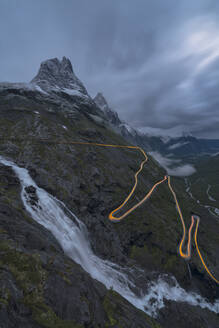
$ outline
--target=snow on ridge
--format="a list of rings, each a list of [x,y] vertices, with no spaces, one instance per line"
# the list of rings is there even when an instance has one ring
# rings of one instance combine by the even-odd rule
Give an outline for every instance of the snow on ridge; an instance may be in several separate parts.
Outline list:
[[[105,104],[97,104],[100,109],[104,112],[110,114],[108,113],[112,113],[114,115],[118,115],[118,113],[114,110],[109,107],[107,103]]]
[[[178,142],[180,143],[176,143],[174,144],[169,146],[168,149],[173,150],[177,148],[179,148],[187,144],[189,144],[189,142],[180,142],[182,143]]]
[[[217,152],[215,153],[210,155],[211,157],[215,157],[219,155],[219,152]]]
[[[0,87],[5,88],[5,89],[13,87],[15,89],[21,89],[30,90],[34,91],[35,89],[35,84],[31,83],[19,82],[12,83],[14,82],[1,82],[0,85]]]
[[[66,88],[62,88],[56,85],[54,85],[49,88],[49,91],[53,91],[54,92],[59,93],[63,92],[71,96],[76,96],[82,98],[87,98],[88,100],[89,96],[85,94],[81,91],[79,87],[72,89]],[[72,86],[74,86],[73,84]]]
[[[135,136],[137,132],[136,131],[135,129],[130,126],[130,125],[125,122],[122,122],[122,124],[120,124],[121,129],[122,127],[126,128],[127,131],[134,136]]]
[[[87,98],[87,96],[78,90],[74,89],[62,88],[64,89],[60,89],[60,91],[62,91],[66,93],[71,96],[76,96],[81,97],[85,98],[83,97]]]
[[[48,95],[48,93],[43,90],[42,89],[39,85],[35,85],[35,89],[40,92],[46,95]]]
[[[113,112],[108,106],[107,104],[97,104],[100,109],[105,112]]]
[[[167,144],[171,139],[171,137],[169,136],[162,136],[161,139],[164,144]]]
[[[30,82],[28,83],[19,82],[17,83],[1,83],[0,86],[7,89],[7,88],[12,87],[16,89],[23,89],[29,91],[37,91],[43,94],[48,95],[48,93],[41,88],[38,84]]]

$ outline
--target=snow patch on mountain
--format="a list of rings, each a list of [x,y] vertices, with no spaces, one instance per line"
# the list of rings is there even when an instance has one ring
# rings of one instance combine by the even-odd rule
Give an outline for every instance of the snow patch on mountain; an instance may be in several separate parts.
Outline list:
[[[36,90],[46,95],[48,95],[48,93],[41,89],[39,85],[36,84],[35,87]]]
[[[183,143],[178,142],[180,143],[176,143],[174,144],[169,146],[168,149],[172,150],[178,148],[179,148],[185,145],[189,144],[189,142],[181,142]]]
[[[137,133],[135,129],[133,128],[128,124],[124,122],[118,126],[120,127],[120,128],[127,131],[127,132],[133,136],[136,136]]]
[[[122,123],[116,111],[112,110],[109,106],[106,100],[102,94],[103,93],[98,93],[93,100],[96,104],[102,111],[105,115],[107,120],[113,125],[117,127]]]
[[[64,88],[60,91],[63,91],[69,95],[71,96],[75,96],[87,98],[88,97],[79,91],[75,89],[76,90]]]
[[[70,60],[64,56],[61,61],[59,59],[55,58],[47,60],[41,63],[40,68],[37,74],[31,82],[37,85],[46,92],[53,90],[65,89],[68,90],[76,90],[84,95],[88,96],[87,90],[82,83],[77,77],[74,72]],[[71,91],[66,91],[69,92]]]

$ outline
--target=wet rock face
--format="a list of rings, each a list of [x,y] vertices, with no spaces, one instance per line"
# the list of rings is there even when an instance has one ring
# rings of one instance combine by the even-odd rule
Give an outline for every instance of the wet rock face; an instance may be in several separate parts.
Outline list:
[[[118,323],[118,327],[133,327],[129,317],[136,317],[136,326],[144,328],[151,328],[153,324],[148,324],[151,320],[144,314],[136,309],[119,295],[107,290],[102,284],[93,279],[77,264],[71,260],[65,255],[55,239],[44,227],[36,223],[26,212],[20,198],[20,184],[11,168],[0,165],[0,328],[10,328],[67,327],[79,328],[92,327],[109,327],[112,321]],[[36,191],[34,186],[27,186],[26,191],[29,195],[34,196]],[[115,303],[117,304],[115,311],[111,313]]]
[[[29,187],[25,187],[25,191],[29,194],[36,194],[36,188],[33,186],[27,186]]]
[[[37,206],[38,200],[38,198],[36,194],[36,188],[33,186],[27,186],[29,187],[25,187],[25,190],[28,195],[28,199],[29,203],[33,206],[33,205]]]
[[[192,307],[185,303],[178,303],[167,301],[165,302],[166,307],[160,310],[159,319],[163,328],[175,327],[180,328],[185,328],[185,321],[189,327],[196,328],[204,327],[215,328],[218,326],[218,321],[217,316],[207,310],[196,307]],[[206,314],[208,318],[206,320]]]

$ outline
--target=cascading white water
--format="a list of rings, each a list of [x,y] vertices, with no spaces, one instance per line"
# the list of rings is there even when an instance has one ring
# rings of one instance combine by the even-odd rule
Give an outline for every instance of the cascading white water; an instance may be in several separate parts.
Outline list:
[[[157,282],[152,282],[148,290],[147,294],[141,297],[135,295],[131,289],[135,283],[130,281],[124,272],[125,268],[119,268],[119,266],[109,261],[105,261],[97,257],[92,251],[90,245],[88,232],[84,224],[61,202],[41,188],[39,188],[30,176],[28,172],[25,168],[18,167],[15,163],[7,160],[0,156],[0,163],[12,167],[22,186],[21,197],[25,207],[35,221],[42,225],[51,232],[60,244],[66,254],[73,260],[78,263],[95,279],[101,282],[109,289],[111,287],[125,298],[136,307],[144,311],[150,315],[156,316],[158,309],[164,307],[164,299],[187,303],[209,309],[219,314],[219,301],[212,304],[197,294],[193,293],[188,293],[183,289],[174,281],[175,286],[170,286],[160,277]],[[35,205],[31,200],[29,193],[24,189],[30,186],[35,187],[38,200]],[[68,212],[69,216],[65,213]]]

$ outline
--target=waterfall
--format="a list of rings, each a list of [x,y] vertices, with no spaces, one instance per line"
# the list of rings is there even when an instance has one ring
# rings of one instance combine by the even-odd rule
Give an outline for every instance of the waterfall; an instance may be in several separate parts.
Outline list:
[[[66,207],[64,203],[57,199],[41,188],[39,188],[30,176],[27,169],[19,167],[11,161],[7,160],[0,156],[0,163],[11,167],[20,181],[22,189],[21,192],[21,197],[26,210],[36,222],[42,225],[52,233],[61,246],[66,255],[82,266],[85,271],[89,273],[91,277],[99,281],[105,285],[107,289],[112,288],[125,298],[137,308],[143,310],[149,315],[156,316],[158,310],[164,306],[164,299],[180,302],[186,302],[192,305],[207,308],[214,312],[219,313],[219,300],[212,304],[202,297],[195,293],[189,293],[182,289],[173,277],[174,286],[171,286],[160,277],[157,281],[150,284],[146,295],[138,296],[133,291],[135,286],[134,281],[130,281],[127,274],[129,269],[121,268],[112,262],[101,259],[94,254],[89,243],[89,234],[84,224]],[[33,202],[29,193],[27,192],[26,187],[34,186],[36,191],[37,201]]]

